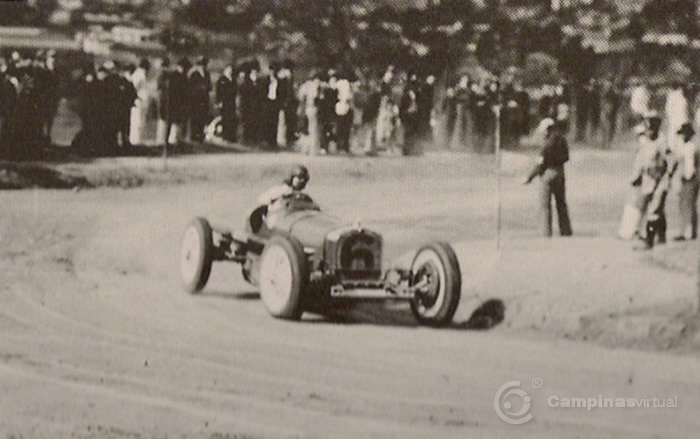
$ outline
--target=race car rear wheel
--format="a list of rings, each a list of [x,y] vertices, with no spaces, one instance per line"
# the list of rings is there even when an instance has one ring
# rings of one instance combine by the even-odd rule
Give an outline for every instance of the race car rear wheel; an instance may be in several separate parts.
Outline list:
[[[449,244],[438,242],[428,244],[420,248],[414,258],[411,268],[412,275],[410,285],[417,288],[414,298],[411,302],[411,310],[418,322],[424,325],[437,327],[444,326],[450,323],[459,304],[461,293],[461,273],[455,253]]]
[[[268,311],[272,316],[283,319],[296,320],[300,319],[303,312],[303,295],[307,285],[309,276],[307,263],[302,244],[295,238],[288,235],[276,235],[267,242],[260,259],[259,284],[261,298]]]
[[[181,276],[185,287],[187,291],[193,294],[200,292],[206,284],[210,276],[213,258],[214,247],[212,237],[213,233],[210,225],[206,219],[202,218],[194,218],[186,228],[183,236],[181,249],[180,266]]]

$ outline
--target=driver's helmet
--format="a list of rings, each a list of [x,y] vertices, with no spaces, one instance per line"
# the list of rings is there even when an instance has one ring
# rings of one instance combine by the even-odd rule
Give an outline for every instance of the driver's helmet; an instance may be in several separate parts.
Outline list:
[[[293,188],[299,190],[304,188],[310,179],[310,175],[308,170],[305,166],[301,165],[295,165],[292,170],[290,174],[285,183],[292,187],[295,176],[299,179],[300,187]]]

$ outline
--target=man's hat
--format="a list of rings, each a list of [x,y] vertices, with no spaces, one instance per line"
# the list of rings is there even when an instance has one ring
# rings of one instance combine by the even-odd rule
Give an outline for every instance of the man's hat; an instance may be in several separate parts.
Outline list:
[[[645,127],[649,130],[657,130],[661,127],[662,119],[658,116],[654,115],[650,115],[650,116],[645,117],[644,123]]]
[[[685,134],[691,136],[695,134],[695,131],[691,123],[684,123],[677,132],[677,134]]]

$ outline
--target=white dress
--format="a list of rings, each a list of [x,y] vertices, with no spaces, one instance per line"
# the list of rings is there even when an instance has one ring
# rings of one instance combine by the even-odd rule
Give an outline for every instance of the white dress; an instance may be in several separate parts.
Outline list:
[[[146,72],[143,68],[137,68],[133,73],[131,77],[131,81],[136,91],[137,99],[131,110],[130,119],[130,125],[129,140],[132,145],[142,145],[144,141],[144,130],[146,119],[149,96]]]

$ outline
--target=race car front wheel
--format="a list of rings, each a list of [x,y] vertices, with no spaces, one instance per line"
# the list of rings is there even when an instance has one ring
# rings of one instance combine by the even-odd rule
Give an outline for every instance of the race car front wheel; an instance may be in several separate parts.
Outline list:
[[[410,285],[416,289],[414,298],[411,302],[411,309],[414,316],[419,323],[428,326],[441,327],[450,323],[459,304],[461,293],[461,274],[457,258],[451,246],[445,243],[438,242],[425,245],[418,250],[411,266],[411,280]]]
[[[202,218],[194,218],[186,228],[183,236],[180,261],[180,268],[182,280],[187,291],[193,294],[200,292],[206,284],[210,276],[213,258],[214,245],[212,239],[212,228],[206,219]]]
[[[306,257],[301,243],[295,238],[289,235],[276,235],[267,242],[260,259],[259,284],[261,298],[269,313],[274,317],[291,320],[299,320],[303,312],[303,294],[308,282],[309,275]]]

